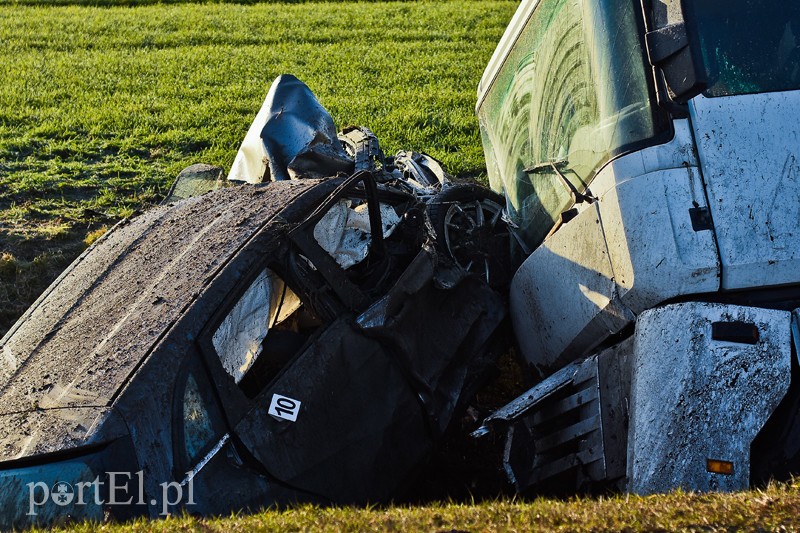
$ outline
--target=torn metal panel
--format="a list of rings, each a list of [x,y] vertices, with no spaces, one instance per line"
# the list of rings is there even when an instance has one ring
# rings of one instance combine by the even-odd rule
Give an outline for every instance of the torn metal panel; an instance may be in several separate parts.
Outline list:
[[[452,178],[443,168],[440,162],[432,157],[424,153],[409,151],[401,151],[396,154],[393,160],[395,166],[402,174],[403,180],[417,189],[422,190],[432,188],[440,188],[448,183],[452,182]]]
[[[365,127],[347,127],[339,133],[339,139],[350,157],[354,160],[354,169],[356,172],[363,171],[368,171],[379,172],[384,170],[384,166],[386,162],[384,154],[380,147],[378,139],[372,131]]]
[[[473,436],[481,437],[490,433],[501,435],[504,443],[503,465],[508,479],[517,492],[528,492],[567,494],[624,487],[626,470],[628,411],[630,391],[630,356],[634,341],[630,338],[587,359],[569,364],[485,419]]]
[[[292,75],[281,75],[274,82],[234,161],[228,179],[256,183],[285,180],[296,178],[319,178],[333,176],[340,172],[350,173],[354,171],[353,162],[341,146],[332,118],[305,84]]]

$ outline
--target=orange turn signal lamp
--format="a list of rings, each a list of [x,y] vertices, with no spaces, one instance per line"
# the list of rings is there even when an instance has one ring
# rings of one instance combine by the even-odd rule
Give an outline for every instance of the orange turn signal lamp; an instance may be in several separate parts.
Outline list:
[[[732,475],[734,472],[734,466],[732,462],[721,460],[711,459],[707,459],[707,470],[708,472],[726,475]]]

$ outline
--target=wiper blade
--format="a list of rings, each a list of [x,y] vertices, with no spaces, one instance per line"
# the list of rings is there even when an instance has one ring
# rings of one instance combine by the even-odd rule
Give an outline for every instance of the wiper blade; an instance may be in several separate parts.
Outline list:
[[[559,170],[567,167],[568,163],[567,159],[561,159],[559,160],[549,161],[536,164],[531,166],[524,169],[523,170],[524,173],[529,174],[540,173],[554,169],[558,172]]]
[[[554,161],[541,163],[522,169],[527,174],[537,174],[552,170],[556,174],[560,177],[562,181],[570,191],[573,196],[575,203],[581,203],[585,202],[591,205],[597,199],[591,195],[587,186],[586,190],[587,194],[581,193],[569,179],[563,174],[562,169],[567,170],[567,160],[558,160]]]

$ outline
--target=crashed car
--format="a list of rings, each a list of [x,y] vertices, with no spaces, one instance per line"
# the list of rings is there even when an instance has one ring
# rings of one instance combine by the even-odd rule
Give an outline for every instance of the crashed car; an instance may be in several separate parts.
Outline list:
[[[212,514],[300,502],[355,504],[386,501],[403,490],[456,415],[464,408],[504,340],[495,334],[507,312],[503,289],[507,282],[508,234],[497,195],[475,184],[454,184],[434,159],[408,151],[386,159],[367,128],[352,128],[337,137],[330,117],[300,80],[286,75],[275,81],[226,181],[211,167],[195,167],[181,175],[165,204],[117,225],[81,256],[53,283],[0,342],[0,526],[9,527],[56,523],[65,519],[122,519],[180,512]]]

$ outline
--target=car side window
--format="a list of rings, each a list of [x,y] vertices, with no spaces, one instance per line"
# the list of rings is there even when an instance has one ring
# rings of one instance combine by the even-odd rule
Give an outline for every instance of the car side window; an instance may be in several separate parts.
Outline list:
[[[211,343],[225,370],[248,398],[253,398],[276,376],[302,347],[320,324],[319,320],[307,309],[294,291],[272,270],[263,268],[239,297],[213,332]]]
[[[270,329],[285,320],[301,306],[300,300],[275,273],[268,269],[263,269],[231,309],[213,334],[212,343],[227,373],[233,377],[238,385],[262,354],[265,340]]]
[[[213,447],[226,431],[221,410],[213,393],[212,386],[199,361],[193,360],[190,364],[183,381],[183,386],[178,397],[179,401],[176,407],[179,427],[177,438],[177,446],[184,467],[189,468],[198,463]]]

